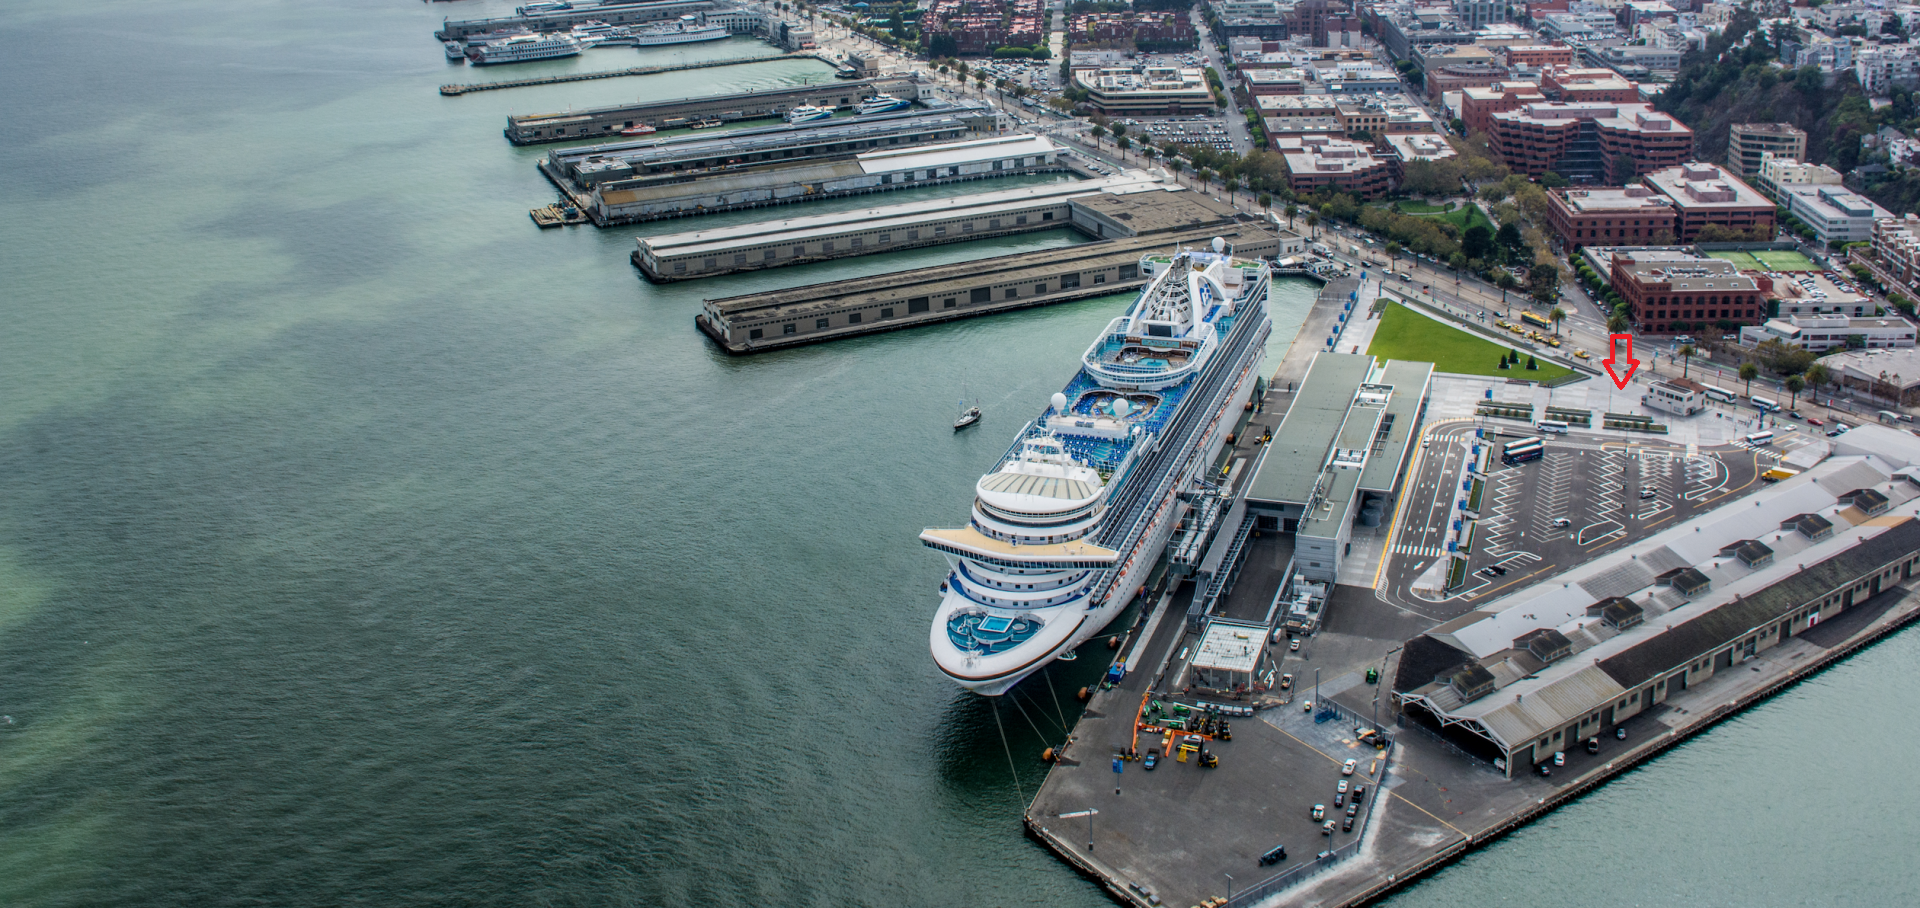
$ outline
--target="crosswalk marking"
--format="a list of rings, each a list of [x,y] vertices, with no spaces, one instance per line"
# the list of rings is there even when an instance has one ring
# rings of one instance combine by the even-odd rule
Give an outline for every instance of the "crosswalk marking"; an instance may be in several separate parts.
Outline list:
[[[1419,546],[1403,544],[1394,546],[1394,553],[1419,557],[1435,557],[1442,554],[1443,549],[1438,546]]]

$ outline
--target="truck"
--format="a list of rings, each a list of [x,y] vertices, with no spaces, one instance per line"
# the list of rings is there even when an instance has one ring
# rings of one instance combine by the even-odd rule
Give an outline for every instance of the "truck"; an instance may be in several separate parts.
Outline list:
[[[1760,478],[1764,481],[1769,483],[1781,481],[1792,477],[1798,474],[1798,470],[1776,467],[1762,474]]]

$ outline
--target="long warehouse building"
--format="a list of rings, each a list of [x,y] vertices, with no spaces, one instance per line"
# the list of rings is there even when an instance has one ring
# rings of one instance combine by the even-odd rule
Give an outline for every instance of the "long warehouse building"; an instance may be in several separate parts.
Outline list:
[[[717,4],[709,0],[666,0],[662,2],[576,4],[569,8],[531,15],[445,21],[434,37],[442,41],[463,39],[470,36],[501,30],[564,31],[589,21],[602,21],[615,26],[635,26],[673,20],[683,15],[697,15],[716,8]]]
[[[504,134],[513,144],[525,145],[617,135],[622,130],[645,125],[669,130],[711,118],[729,122],[780,117],[795,107],[810,106],[852,110],[864,99],[880,93],[918,101],[929,88],[904,77],[839,81],[828,83],[598,107],[563,112],[508,115]]]
[[[707,300],[695,324],[730,353],[750,353],[1136,289],[1144,283],[1143,259],[1182,247],[1199,248],[1215,237],[1225,238],[1240,256],[1272,256],[1280,250],[1281,239],[1212,200],[1175,187],[1162,191],[1099,195],[1076,201],[1076,217],[1086,222],[1082,232],[1115,238],[1104,241],[740,296]]]
[[[1055,172],[1068,169],[1060,148],[1044,137],[1012,135],[909,148],[877,150],[794,163],[773,162],[729,166],[700,173],[668,173],[600,183],[576,200],[596,225],[604,226],[816,200],[888,190],[1015,175]]]
[[[719,134],[689,134],[663,138],[638,138],[551,150],[540,166],[547,176],[567,189],[581,192],[601,182],[665,175],[682,175],[766,162],[795,162],[873,150],[935,144],[1000,134],[1000,115],[978,104],[935,111],[909,111],[878,117],[752,127]]]
[[[1073,223],[1074,201],[1103,193],[1116,194],[1162,189],[1160,180],[1139,170],[1089,181],[1072,180],[971,195],[755,223],[706,230],[639,238],[632,260],[650,280],[661,282],[692,279],[889,251],[1069,226]]]

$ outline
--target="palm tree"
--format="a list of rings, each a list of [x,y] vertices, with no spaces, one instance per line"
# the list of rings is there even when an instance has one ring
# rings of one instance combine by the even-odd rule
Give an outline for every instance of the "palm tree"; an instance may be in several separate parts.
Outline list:
[[[1096,124],[1088,131],[1094,138],[1096,143],[1096,147],[1102,143],[1107,131],[1105,127]]]
[[[1555,334],[1557,338],[1559,324],[1567,318],[1568,314],[1564,309],[1557,306],[1548,313],[1548,319],[1553,322]]]
[[[1607,326],[1610,333],[1627,333],[1630,327],[1630,322],[1627,316],[1616,309],[1609,317]]]
[[[1788,376],[1784,383],[1785,388],[1789,391],[1792,396],[1790,400],[1789,411],[1794,410],[1797,403],[1797,396],[1806,386],[1805,380],[1799,375]]]
[[[1691,344],[1681,346],[1678,351],[1678,355],[1683,358],[1683,378],[1687,377],[1690,364],[1690,359],[1696,352],[1695,348]]]
[[[1316,213],[1309,213],[1306,219],[1311,233],[1310,239],[1317,239],[1317,226],[1320,222],[1320,216]]]
[[[1288,229],[1291,231],[1294,225],[1294,221],[1299,212],[1299,206],[1289,201],[1284,210],[1284,214],[1288,217]]]
[[[1738,370],[1738,375],[1745,383],[1745,396],[1751,397],[1751,383],[1759,374],[1759,368],[1753,362],[1742,363]]]
[[[1817,392],[1820,388],[1833,383],[1832,373],[1826,365],[1816,362],[1808,367],[1805,374],[1807,384]]]
[[[1518,287],[1519,282],[1511,272],[1503,269],[1497,272],[1495,276],[1495,285],[1501,289],[1503,307],[1506,311],[1506,315],[1510,316],[1511,314],[1508,292]]]
[[[1263,210],[1270,214],[1270,210],[1273,199],[1271,195],[1267,193],[1261,193],[1257,198],[1257,202]]]
[[[1390,270],[1397,270],[1397,257],[1403,249],[1397,241],[1388,241],[1384,248],[1390,260]]]

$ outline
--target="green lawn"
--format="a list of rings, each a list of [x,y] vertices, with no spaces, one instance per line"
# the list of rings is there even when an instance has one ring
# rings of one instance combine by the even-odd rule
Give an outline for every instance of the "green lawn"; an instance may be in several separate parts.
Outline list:
[[[1399,207],[1403,213],[1420,215],[1444,213],[1447,209],[1443,206],[1420,201],[1399,201]]]
[[[1438,215],[1439,219],[1451,222],[1463,232],[1475,225],[1486,226],[1491,232],[1496,230],[1492,223],[1477,205],[1467,204],[1453,211]]]
[[[1525,370],[1525,351],[1520,365],[1503,371],[1498,368],[1499,359],[1508,348],[1414,312],[1401,305],[1390,305],[1383,313],[1368,352],[1377,359],[1396,359],[1434,363],[1437,371],[1545,381],[1569,374],[1571,370],[1542,360],[1537,370]]]

